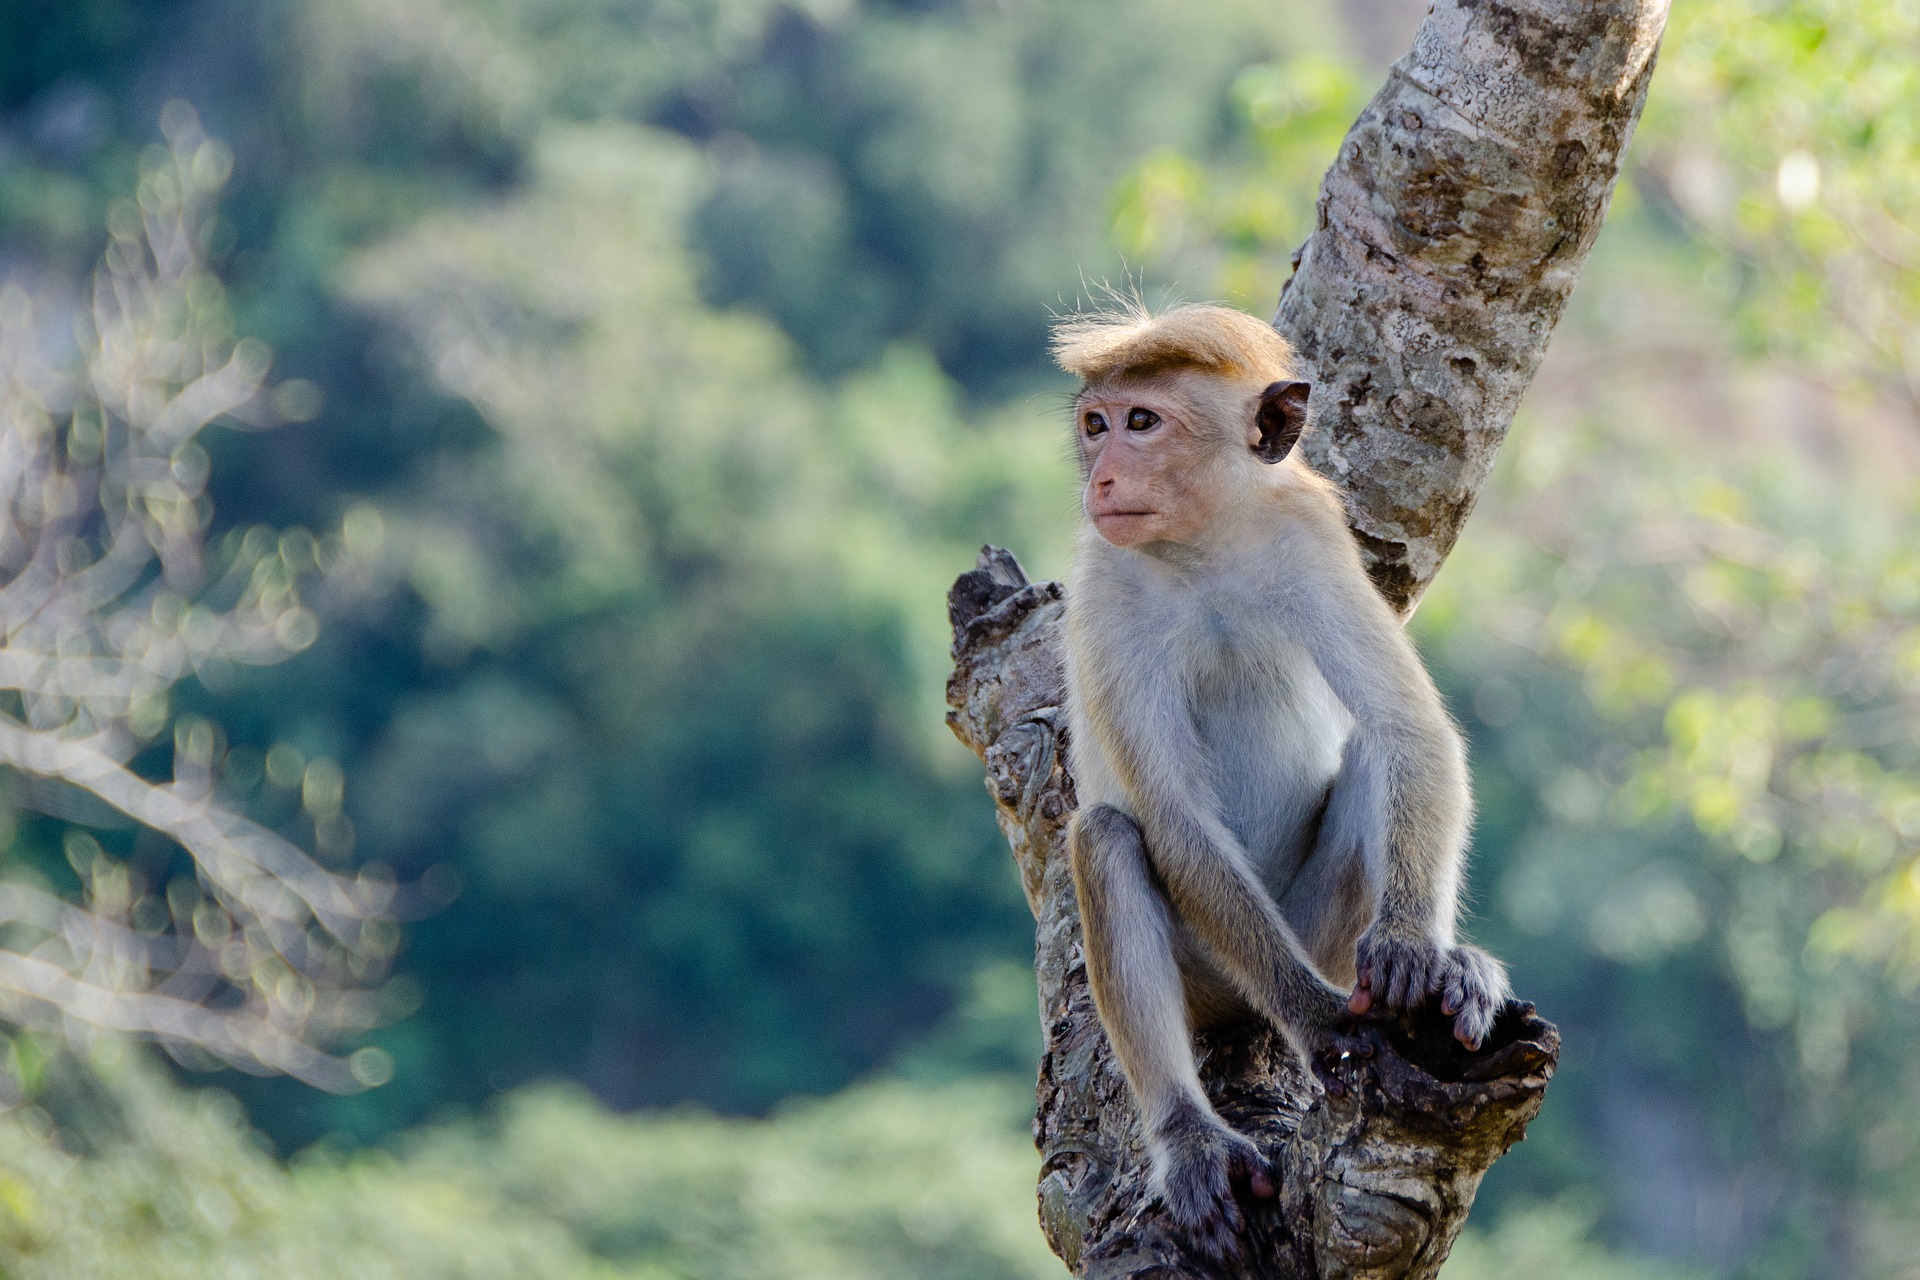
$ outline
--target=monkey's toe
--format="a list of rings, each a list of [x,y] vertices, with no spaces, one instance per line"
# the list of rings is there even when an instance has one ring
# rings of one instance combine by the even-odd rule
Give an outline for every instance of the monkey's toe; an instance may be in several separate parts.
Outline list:
[[[1476,1001],[1463,1008],[1455,1017],[1454,1030],[1455,1037],[1465,1048],[1476,1052],[1480,1049],[1491,1029],[1497,1010]]]
[[[1169,1170],[1164,1179],[1163,1199],[1176,1229],[1198,1249],[1213,1257],[1226,1258],[1236,1257],[1239,1251],[1237,1238],[1244,1226],[1244,1217],[1233,1196],[1229,1178],[1222,1164],[1212,1168],[1187,1167],[1179,1170]]]
[[[1442,1003],[1443,1012],[1454,1017],[1454,1036],[1466,1048],[1477,1051],[1484,1042],[1501,1005],[1485,986],[1450,979]]]
[[[1308,1055],[1310,1068],[1328,1094],[1334,1097],[1346,1097],[1354,1085],[1353,1077],[1360,1060],[1371,1058],[1375,1051],[1374,1041],[1363,1031],[1353,1034],[1331,1029],[1316,1038]]]

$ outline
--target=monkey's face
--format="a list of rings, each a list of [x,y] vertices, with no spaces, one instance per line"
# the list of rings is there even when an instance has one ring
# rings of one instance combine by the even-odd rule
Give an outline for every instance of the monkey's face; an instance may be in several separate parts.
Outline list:
[[[1076,432],[1085,478],[1083,509],[1102,539],[1117,547],[1132,547],[1157,542],[1190,543],[1202,536],[1239,487],[1232,472],[1229,442],[1202,397],[1182,393],[1182,379],[1091,387],[1076,401]]]

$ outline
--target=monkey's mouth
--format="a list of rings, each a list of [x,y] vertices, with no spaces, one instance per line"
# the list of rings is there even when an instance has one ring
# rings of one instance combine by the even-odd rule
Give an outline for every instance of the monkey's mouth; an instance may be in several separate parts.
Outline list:
[[[1094,513],[1092,518],[1097,521],[1107,519],[1148,517],[1158,515],[1158,511],[1146,510],[1118,510],[1114,511],[1098,511]]]

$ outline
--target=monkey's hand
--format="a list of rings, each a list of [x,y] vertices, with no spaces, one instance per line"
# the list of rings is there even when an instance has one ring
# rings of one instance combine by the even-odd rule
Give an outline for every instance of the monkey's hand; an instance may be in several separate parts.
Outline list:
[[[1377,919],[1358,939],[1356,960],[1357,982],[1347,1007],[1353,1014],[1381,1013],[1398,1014],[1413,1010],[1439,991],[1446,968],[1447,950],[1420,933],[1394,927]]]
[[[1455,1018],[1455,1036],[1466,1048],[1478,1050],[1509,993],[1504,967],[1485,952],[1468,945],[1442,946],[1425,938],[1381,926],[1378,921],[1362,935],[1357,948],[1357,984],[1347,1007],[1356,1015],[1377,1011],[1394,1015],[1411,1011],[1438,994],[1444,1012]]]
[[[1185,1112],[1158,1128],[1150,1142],[1150,1165],[1155,1186],[1176,1226],[1198,1250],[1222,1260],[1238,1257],[1245,1218],[1235,1194],[1236,1186],[1244,1187],[1256,1197],[1270,1200],[1277,1192],[1271,1165],[1255,1144],[1210,1114]]]

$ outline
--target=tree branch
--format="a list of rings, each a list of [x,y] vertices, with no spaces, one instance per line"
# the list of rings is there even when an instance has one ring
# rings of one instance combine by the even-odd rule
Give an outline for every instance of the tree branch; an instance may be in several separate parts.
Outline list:
[[[341,1058],[324,1047],[377,1024],[399,920],[420,897],[381,874],[341,875],[222,801],[215,788],[224,752],[210,723],[170,713],[168,694],[183,677],[214,664],[274,662],[312,642],[313,620],[298,598],[303,577],[336,571],[350,556],[345,543],[236,530],[209,564],[205,546],[207,454],[196,438],[221,417],[276,418],[261,393],[269,355],[258,341],[230,342],[220,287],[200,253],[226,165],[187,108],[173,103],[161,117],[170,150],[142,168],[137,227],[117,219],[87,307],[76,316],[77,364],[68,368],[24,294],[0,306],[0,696],[0,774],[22,778],[18,800],[70,821],[62,845],[82,882],[77,906],[33,886],[0,881],[0,1020],[50,1027],[79,1040],[95,1029],[157,1038],[175,1056],[291,1075],[328,1090],[357,1091],[383,1075],[376,1050]],[[83,829],[113,810],[179,845],[194,870],[112,856]],[[339,777],[305,766],[301,797],[323,851],[341,857],[352,835],[339,810]],[[127,764],[173,726],[172,782],[152,782]]]
[[[1667,0],[1437,0],[1412,48],[1352,129],[1321,189],[1318,228],[1300,252],[1275,322],[1308,364],[1315,384],[1307,458],[1343,487],[1351,523],[1382,593],[1406,614],[1432,579],[1466,519],[1601,224],[1650,79]],[[1254,1025],[1208,1035],[1199,1046],[1207,1089],[1221,1114],[1275,1157],[1282,1176],[1279,1200],[1252,1208],[1241,1261],[1223,1268],[1191,1255],[1150,1197],[1135,1107],[1092,1004],[1064,838],[1076,793],[1067,765],[1059,630],[1066,598],[1059,583],[1029,583],[1010,553],[989,547],[948,597],[955,634],[949,725],[987,764],[987,783],[1037,921],[1036,966],[1045,1039],[1034,1133],[1044,1158],[1039,1190],[1041,1224],[1053,1249],[1081,1277],[1431,1278],[1440,1270],[1489,1165],[1525,1134],[1558,1058],[1558,1033],[1525,1003],[1509,1004],[1481,1053],[1461,1051],[1442,1016],[1366,1026],[1372,1056],[1350,1060],[1344,1097],[1320,1091],[1271,1028]]]

